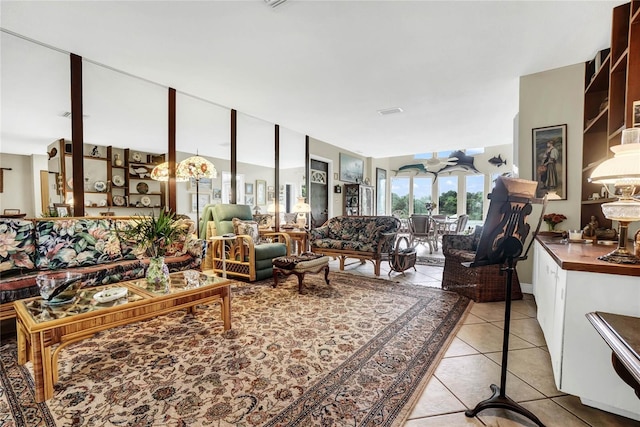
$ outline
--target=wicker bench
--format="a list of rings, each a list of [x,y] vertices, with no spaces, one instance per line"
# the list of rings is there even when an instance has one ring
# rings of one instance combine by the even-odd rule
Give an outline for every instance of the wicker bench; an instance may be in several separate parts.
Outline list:
[[[298,280],[298,290],[302,293],[303,280],[306,273],[310,273],[317,274],[324,270],[325,281],[328,286],[330,282],[328,278],[329,270],[329,261],[330,257],[312,253],[304,253],[298,256],[279,257],[273,260],[273,267],[274,289],[278,284],[278,278],[280,274],[287,276],[293,274],[297,276]]]

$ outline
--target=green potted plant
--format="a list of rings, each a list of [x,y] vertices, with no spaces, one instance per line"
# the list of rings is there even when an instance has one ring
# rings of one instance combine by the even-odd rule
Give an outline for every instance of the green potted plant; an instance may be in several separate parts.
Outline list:
[[[168,268],[164,262],[164,256],[173,243],[186,236],[189,231],[189,225],[183,221],[176,219],[175,214],[161,209],[158,216],[138,216],[133,218],[127,226],[118,229],[119,236],[135,244],[137,250],[149,257],[149,265],[146,272],[146,277],[148,284],[158,290],[168,289],[169,277]]]

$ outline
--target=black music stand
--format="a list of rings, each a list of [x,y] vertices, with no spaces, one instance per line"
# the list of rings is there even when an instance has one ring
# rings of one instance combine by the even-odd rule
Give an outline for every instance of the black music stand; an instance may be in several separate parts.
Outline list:
[[[489,197],[491,201],[476,253],[475,260],[470,263],[465,263],[466,267],[472,268],[481,266],[499,264],[506,273],[505,312],[500,386],[493,384],[489,385],[493,395],[489,398],[478,403],[474,409],[465,411],[466,417],[475,417],[480,411],[490,408],[501,408],[516,412],[530,419],[540,427],[544,427],[543,423],[531,412],[517,403],[506,395],[506,385],[511,306],[512,279],[517,261],[526,259],[534,237],[538,233],[546,205],[546,199],[535,199],[535,193],[538,182],[512,178],[498,177],[494,188]],[[532,211],[532,203],[543,203],[543,208],[537,226],[523,255],[524,244],[531,227],[525,222]]]

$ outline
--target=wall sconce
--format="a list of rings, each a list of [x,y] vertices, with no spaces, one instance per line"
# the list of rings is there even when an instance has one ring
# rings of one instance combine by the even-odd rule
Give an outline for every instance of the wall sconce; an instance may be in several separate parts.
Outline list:
[[[342,191],[342,186],[340,185],[335,185],[334,188],[334,193],[341,193]]]
[[[633,197],[636,190],[640,185],[640,128],[624,129],[622,135],[622,144],[610,148],[614,153],[614,157],[606,160],[597,166],[593,171],[590,178],[592,182],[607,186],[612,185],[621,192],[619,200],[601,205],[602,210],[605,217],[619,222],[619,237],[617,249],[598,258],[608,262],[620,264],[635,264],[640,263],[640,259],[626,248],[629,222],[640,221],[640,200]]]

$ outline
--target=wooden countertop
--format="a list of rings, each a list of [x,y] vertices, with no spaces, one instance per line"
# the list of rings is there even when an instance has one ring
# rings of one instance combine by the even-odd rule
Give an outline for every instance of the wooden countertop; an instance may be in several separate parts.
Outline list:
[[[640,264],[631,265],[629,264],[616,264],[599,260],[598,256],[604,255],[614,250],[618,245],[604,245],[588,243],[569,243],[563,240],[561,236],[539,235],[535,238],[563,270],[583,271],[590,272],[634,276],[640,277]]]

